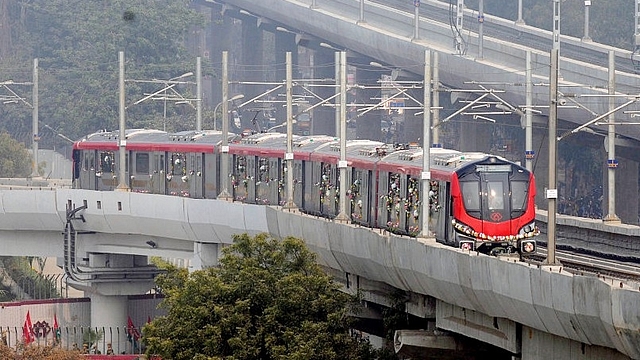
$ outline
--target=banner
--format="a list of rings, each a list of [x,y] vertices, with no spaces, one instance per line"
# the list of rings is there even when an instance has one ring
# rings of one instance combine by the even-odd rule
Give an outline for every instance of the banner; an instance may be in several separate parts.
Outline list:
[[[60,343],[61,337],[61,331],[58,323],[56,314],[54,314],[54,322],[53,327],[54,337],[55,343]]]

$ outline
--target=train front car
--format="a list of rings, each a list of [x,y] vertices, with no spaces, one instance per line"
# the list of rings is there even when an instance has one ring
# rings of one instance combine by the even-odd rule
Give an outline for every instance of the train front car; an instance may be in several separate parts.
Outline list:
[[[461,161],[453,174],[451,189],[452,201],[452,221],[456,245],[462,248],[494,255],[516,253],[523,255],[529,255],[536,252],[536,242],[533,238],[540,233],[535,224],[535,187],[534,178],[531,172],[516,164],[499,157],[485,154],[463,154],[459,158],[473,158],[473,161]]]

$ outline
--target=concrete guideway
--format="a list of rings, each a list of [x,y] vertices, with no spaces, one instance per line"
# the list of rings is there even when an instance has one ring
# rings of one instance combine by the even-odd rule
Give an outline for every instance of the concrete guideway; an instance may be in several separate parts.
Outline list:
[[[304,239],[309,248],[316,253],[321,264],[340,272],[352,274],[408,291],[438,298],[436,320],[439,327],[465,334],[470,329],[460,328],[460,322],[473,320],[471,314],[482,322],[498,322],[499,333],[490,326],[474,328],[474,333],[466,334],[512,351],[517,349],[516,324],[581,343],[611,348],[634,359],[640,359],[640,293],[637,286],[621,285],[593,277],[571,275],[558,268],[533,266],[518,262],[514,263],[497,258],[467,253],[432,242],[385,234],[378,231],[330,221],[272,207],[227,202],[135,193],[59,189],[43,191],[0,191],[0,240],[10,253],[28,255],[37,252],[41,255],[58,256],[62,253],[60,237],[66,220],[66,209],[69,202],[78,206],[86,202],[87,208],[80,212],[87,222],[75,221],[77,231],[98,233],[79,235],[83,253],[105,252],[187,257],[199,256],[203,265],[217,263],[218,244],[230,243],[232,234],[247,232],[251,235],[266,232],[278,237],[293,236]],[[523,346],[530,340],[522,336]],[[148,241],[154,241],[154,247],[148,246]]]
[[[474,57],[478,49],[478,34],[471,31],[464,33],[468,35],[468,55],[458,55],[453,48],[450,24],[421,19],[419,26],[421,36],[417,39],[412,38],[412,28],[413,15],[405,11],[397,11],[376,3],[365,2],[365,22],[358,21],[360,15],[359,0],[318,0],[316,8],[309,7],[310,1],[280,0],[216,0],[217,3],[224,3],[227,10],[241,9],[254,15],[257,20],[263,18],[282,24],[299,33],[333,43],[338,47],[354,51],[415,74],[420,79],[423,73],[423,59],[426,48],[439,52],[440,82],[454,89],[479,89],[478,85],[468,84],[471,80],[479,84],[498,84],[507,91],[500,96],[515,106],[523,106],[525,102],[525,87],[526,51],[532,51],[533,84],[549,83],[550,51],[542,51],[487,36],[483,38],[483,58]],[[619,57],[631,56],[630,52],[562,35],[561,40],[560,82],[558,90],[589,109],[567,107],[558,109],[558,118],[581,125],[596,116],[592,114],[605,114],[609,108],[609,99],[605,96],[607,92],[608,68],[562,56],[562,45],[583,48],[585,52],[600,53],[606,59],[608,51],[612,51]],[[637,99],[640,75],[616,70],[616,90],[632,99]],[[549,86],[533,86],[533,105],[549,105]],[[617,133],[636,140],[640,139],[640,127],[626,126],[617,128]],[[513,25],[514,32],[533,33],[551,36],[550,32],[523,25]],[[627,98],[620,97],[615,99],[616,105],[626,102]],[[638,104],[634,103],[623,110],[638,110]],[[487,22],[506,22],[487,16]],[[540,107],[541,115],[548,115],[548,108]]]

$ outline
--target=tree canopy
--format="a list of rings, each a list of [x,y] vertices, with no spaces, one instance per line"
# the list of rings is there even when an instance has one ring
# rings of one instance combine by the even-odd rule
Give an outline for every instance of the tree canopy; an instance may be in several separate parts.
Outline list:
[[[350,319],[348,315],[353,298],[339,291],[337,286],[317,265],[315,255],[309,251],[301,240],[289,237],[281,241],[264,234],[252,237],[245,234],[235,236],[233,245],[224,249],[219,267],[189,273],[184,269],[174,268],[157,279],[157,284],[166,297],[162,304],[168,311],[166,316],[157,318],[143,328],[143,341],[147,346],[147,353],[175,360],[229,359],[301,359],[372,359],[375,353],[368,342],[350,334]]]
[[[8,133],[2,132],[0,135],[0,177],[12,178],[15,177],[26,177],[32,172],[32,158],[22,142],[21,143],[12,138]]]
[[[116,128],[119,120],[118,53],[123,50],[125,57],[125,79],[169,79],[195,69],[195,55],[190,55],[186,48],[186,41],[191,31],[204,25],[203,17],[191,7],[189,0],[115,0],[105,1],[67,0],[18,0],[10,2],[2,1],[3,23],[0,29],[0,43],[3,65],[0,69],[0,80],[11,79],[17,83],[32,82],[33,59],[38,58],[39,106],[40,122],[51,126],[59,132],[74,139],[99,130]],[[157,90],[158,84],[127,82],[127,122],[129,127],[151,127],[151,123],[162,121],[163,105],[149,101],[142,105],[129,106],[145,94]],[[31,105],[20,102],[0,107],[0,130],[10,131],[20,141],[31,142]],[[30,103],[32,87],[25,85],[10,85],[11,89]],[[43,127],[41,137],[42,144],[60,139]],[[170,107],[168,116],[172,116],[174,107]]]

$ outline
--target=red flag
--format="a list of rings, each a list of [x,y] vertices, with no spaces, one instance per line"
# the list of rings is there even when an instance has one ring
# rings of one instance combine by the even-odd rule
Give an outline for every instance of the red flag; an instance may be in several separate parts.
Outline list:
[[[33,332],[33,328],[30,316],[30,312],[28,311],[27,313],[25,322],[23,326],[23,340],[26,345],[30,344],[31,342],[35,341],[35,338]]]
[[[57,318],[56,314],[54,314],[54,322],[53,326],[54,338],[56,342],[59,342],[61,338],[61,333]]]
[[[137,341],[140,339],[141,335],[140,333],[133,323],[132,319],[128,316],[127,332],[129,340],[133,340]]]

